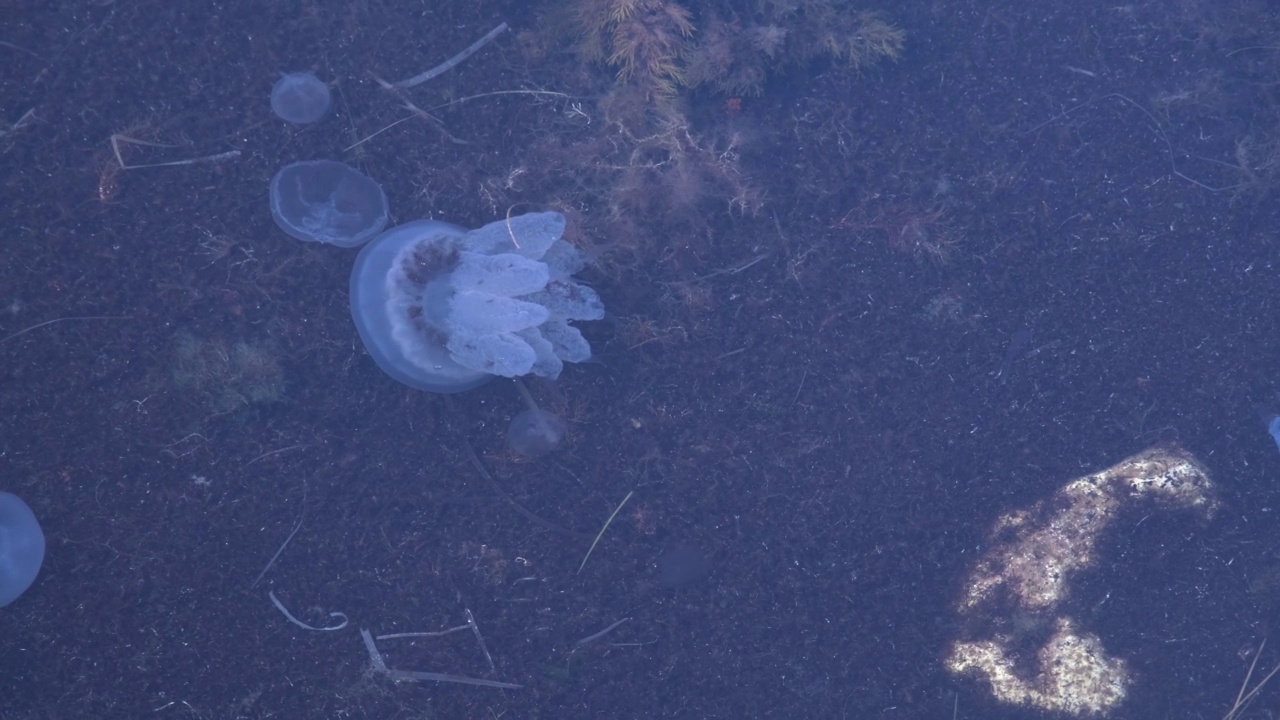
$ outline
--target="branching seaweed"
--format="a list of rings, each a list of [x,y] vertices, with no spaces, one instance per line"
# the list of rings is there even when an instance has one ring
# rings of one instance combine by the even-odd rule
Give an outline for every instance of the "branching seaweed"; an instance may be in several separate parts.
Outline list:
[[[694,32],[691,13],[682,5],[671,0],[574,0],[571,11],[580,37],[577,48],[580,55],[588,61],[604,61],[617,70],[619,84],[633,83],[652,98],[667,98],[674,96],[683,76],[683,60]]]
[[[617,69],[618,85],[632,84],[642,89],[649,98],[661,101],[675,96],[679,89],[708,85],[727,95],[760,94],[769,73],[801,65],[824,56],[856,72],[882,58],[897,59],[905,43],[905,33],[876,12],[851,10],[847,4],[826,0],[761,0],[745,13],[723,0],[690,1],[694,11],[673,0],[569,0],[569,16],[577,29],[579,55],[589,62],[604,62]],[[696,32],[692,19],[696,14],[703,27]]]

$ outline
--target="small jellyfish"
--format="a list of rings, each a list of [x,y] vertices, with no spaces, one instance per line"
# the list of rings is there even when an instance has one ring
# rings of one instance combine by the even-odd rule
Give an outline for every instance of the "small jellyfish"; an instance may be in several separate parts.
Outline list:
[[[45,552],[45,538],[42,530],[30,507],[18,497],[8,492],[0,492],[0,608],[9,605],[29,588],[37,576],[43,561]]]
[[[515,453],[523,457],[532,459],[544,456],[559,447],[567,432],[567,426],[563,419],[554,414],[539,408],[524,384],[516,380],[517,387],[528,408],[520,413],[512,420],[507,433],[508,444]]]
[[[374,180],[343,163],[325,160],[295,162],[281,169],[271,180],[269,194],[272,215],[279,228],[297,239],[350,247],[361,245],[380,233],[388,221],[389,209],[385,193]]]
[[[1267,429],[1275,442],[1279,451],[1280,449],[1280,416],[1275,409],[1275,402],[1264,404],[1255,404],[1255,410],[1259,418]]]
[[[507,433],[508,442],[511,449],[521,456],[532,459],[544,456],[557,448],[563,440],[567,432],[567,425],[558,415],[536,408],[523,411],[512,420]]]
[[[289,73],[282,76],[275,84],[271,93],[271,105],[275,114],[282,119],[295,124],[309,124],[321,120],[329,113],[332,103],[331,93],[327,85],[312,73]]]

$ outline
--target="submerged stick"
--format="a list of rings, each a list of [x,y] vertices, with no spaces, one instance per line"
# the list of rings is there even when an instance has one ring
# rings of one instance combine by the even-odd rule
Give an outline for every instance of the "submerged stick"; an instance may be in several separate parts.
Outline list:
[[[360,633],[370,657],[374,672],[385,674],[389,671],[381,654],[377,649],[372,635],[368,630],[361,628]]]
[[[473,614],[469,609],[463,608],[469,625],[473,631],[480,647],[491,669],[491,672],[496,672],[496,667],[492,659],[485,643],[481,635]]]
[[[418,75],[408,79],[396,82],[388,82],[375,77],[376,81],[385,89],[404,88],[410,88],[427,81],[448,71],[469,57],[508,28],[507,23],[503,22],[477,41],[456,55],[442,63]]]
[[[156,163],[129,165],[124,162],[120,146],[121,142],[142,146],[161,148],[174,148],[179,146],[169,144],[140,140],[117,133],[111,136],[110,141],[117,161],[121,169],[125,170],[189,165],[201,162],[214,162],[237,157],[241,154],[239,150],[235,150],[202,157]]]
[[[361,629],[360,634],[369,654],[373,669],[377,673],[384,674],[397,681],[425,681],[446,682],[504,689],[520,689],[523,685],[456,675],[440,673],[417,671],[393,670],[388,668],[383,657],[377,648],[372,634],[366,629]],[[463,626],[455,629],[464,629],[469,626]]]
[[[605,532],[622,508],[630,499],[635,491],[629,491],[627,495],[608,518],[595,538],[583,559],[575,575],[580,574],[599,541]]]
[[[1280,672],[1280,663],[1274,668],[1250,690],[1248,688],[1249,684],[1265,645],[1265,638],[1260,644],[1251,662],[1234,704],[1225,716],[1223,720],[1238,720],[1268,682]]]

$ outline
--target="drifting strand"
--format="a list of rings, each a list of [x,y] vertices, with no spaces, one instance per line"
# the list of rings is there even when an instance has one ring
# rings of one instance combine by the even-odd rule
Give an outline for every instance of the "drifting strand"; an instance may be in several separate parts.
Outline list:
[[[306,447],[306,444],[297,444],[289,447],[282,448],[264,453],[248,461],[243,467],[247,467],[252,464],[271,456],[301,448]]]
[[[598,632],[587,637],[581,639],[574,643],[575,648],[582,647],[602,637],[617,627],[631,619],[628,617],[624,617]]]
[[[303,483],[303,489],[302,506],[299,518],[294,528],[251,585],[249,589],[253,589],[261,580],[276,561],[299,530],[305,518],[306,501],[307,493],[307,484],[304,478]]]
[[[590,556],[603,535],[622,508],[630,499],[635,491],[629,491],[627,495],[608,518],[595,538],[583,559],[575,575],[580,574]]]
[[[386,131],[415,118],[424,118],[451,141],[457,144],[470,144],[447,133],[444,129],[439,119],[430,114],[429,110],[436,110],[491,96],[512,95],[522,95],[547,96],[565,98],[574,97],[561,92],[523,89],[512,90],[494,91],[463,97],[440,104],[424,110],[405,100],[403,107],[414,113],[393,122],[344,148],[344,152],[352,150]]]
[[[68,317],[58,318],[39,323],[14,333],[0,340],[0,344],[2,344],[37,329],[58,323],[72,321],[103,320],[128,320],[133,318],[126,316],[76,316],[74,317]]]
[[[489,97],[507,95],[523,95],[544,96],[567,99],[575,97],[585,97],[583,96],[571,96],[563,92],[542,90],[524,89],[517,89],[513,90],[504,90],[485,92],[459,98],[427,108],[430,110],[438,110],[478,99]]]
[[[409,88],[430,80],[450,70],[473,54],[509,28],[508,23],[502,22],[487,34],[465,49],[446,61],[418,75],[408,79],[396,82],[388,82],[376,77],[374,78],[384,89]]]

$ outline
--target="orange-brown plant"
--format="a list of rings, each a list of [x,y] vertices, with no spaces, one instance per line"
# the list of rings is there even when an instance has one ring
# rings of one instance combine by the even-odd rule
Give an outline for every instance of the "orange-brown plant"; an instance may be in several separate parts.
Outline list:
[[[650,99],[672,97],[681,81],[683,59],[694,31],[690,11],[673,0],[572,0],[572,14],[580,35],[578,50],[583,57],[592,61],[604,61],[616,69],[619,83],[632,83],[644,89]]]

